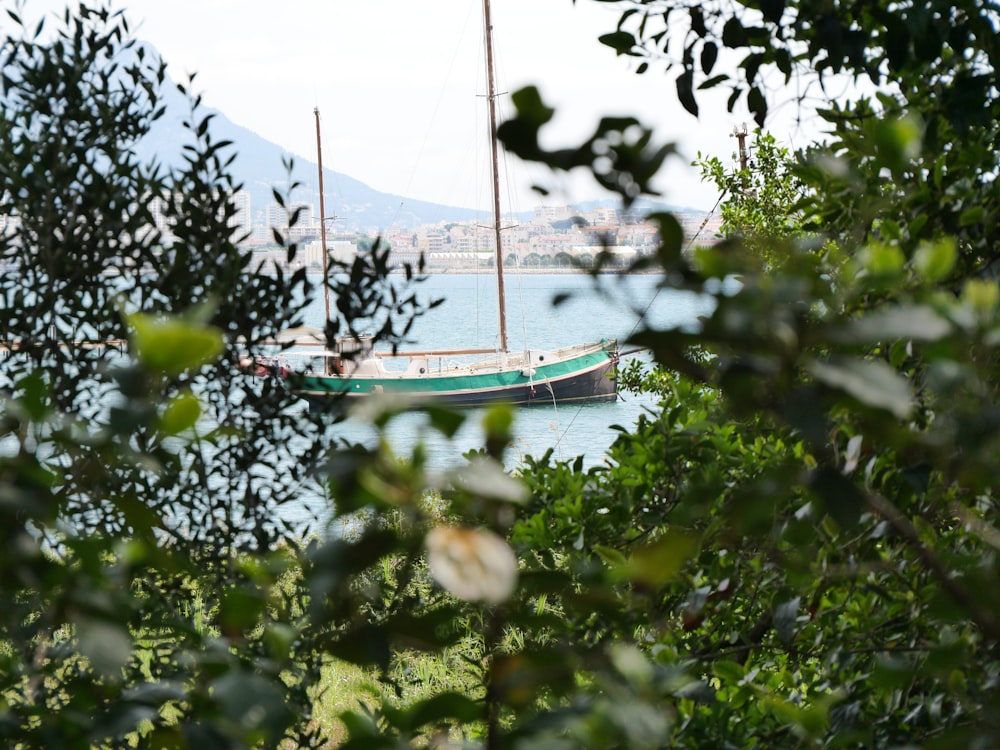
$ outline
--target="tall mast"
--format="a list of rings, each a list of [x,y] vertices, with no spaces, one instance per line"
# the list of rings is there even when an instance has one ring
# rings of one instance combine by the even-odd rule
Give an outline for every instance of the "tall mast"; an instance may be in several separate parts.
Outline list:
[[[746,171],[748,166],[748,158],[746,146],[747,130],[745,122],[741,128],[735,126],[731,136],[736,138],[738,142],[738,152],[740,167],[740,171]]]
[[[494,74],[494,60],[492,38],[492,27],[489,0],[483,0],[487,77],[488,90],[487,94],[489,117],[492,173],[494,228],[496,251],[498,307],[501,352],[508,353],[503,272],[503,256],[501,220],[496,102],[496,88]]]
[[[319,109],[315,106],[314,111],[315,120],[318,163],[318,179],[321,234],[322,262],[324,296],[326,321],[330,321],[330,306],[328,276],[328,264],[324,191],[322,154],[320,130],[320,120]]]

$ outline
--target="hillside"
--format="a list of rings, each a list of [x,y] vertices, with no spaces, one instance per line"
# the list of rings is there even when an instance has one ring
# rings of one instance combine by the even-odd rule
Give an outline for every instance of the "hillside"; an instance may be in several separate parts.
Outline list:
[[[469,221],[476,218],[477,212],[471,209],[420,201],[411,197],[379,192],[355,177],[324,168],[324,183],[327,209],[337,214],[337,231],[381,231],[392,224],[412,227],[446,221]],[[291,176],[286,171],[282,161],[291,155],[281,146],[234,122],[219,110],[203,107],[201,115],[212,114],[211,131],[215,140],[232,140],[237,156],[230,170],[251,195],[252,212],[256,213],[272,202],[273,188],[285,193],[290,180],[300,183],[292,199],[318,204],[316,161],[295,158]],[[174,156],[179,161],[183,145],[191,139],[182,125],[190,107],[173,82],[167,80],[164,85],[165,114],[137,149],[143,158]],[[649,203],[642,206],[657,210],[687,211],[691,209]],[[599,204],[614,205],[614,199],[599,202],[593,201],[580,208],[592,209]]]

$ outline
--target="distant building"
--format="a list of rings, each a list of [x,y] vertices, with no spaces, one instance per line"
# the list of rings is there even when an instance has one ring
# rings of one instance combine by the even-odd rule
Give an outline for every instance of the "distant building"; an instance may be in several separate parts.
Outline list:
[[[251,197],[249,192],[245,190],[239,190],[233,196],[233,203],[236,209],[235,214],[230,218],[229,226],[235,230],[234,237],[239,242],[248,242],[252,236],[252,224]]]
[[[601,207],[586,214],[586,218],[590,221],[592,225],[603,225],[608,226],[613,225],[616,229],[621,222],[621,217],[620,212],[617,208],[611,207]]]
[[[290,242],[305,242],[319,238],[321,234],[319,224],[315,216],[313,204],[306,202],[295,202],[283,207],[275,201],[267,205],[265,216],[267,233],[272,236],[275,230]],[[294,217],[295,221],[293,226],[289,226],[290,222]]]
[[[162,243],[167,244],[174,241],[176,237],[173,231],[173,218],[171,208],[171,203],[178,203],[181,199],[180,194],[172,193],[165,197],[159,195],[151,199],[148,206],[154,228],[160,235]],[[246,242],[252,231],[251,197],[249,191],[239,190],[230,197],[235,211],[228,221],[228,225],[233,231],[233,239]]]
[[[327,242],[327,250],[332,261],[348,264],[352,262],[357,253],[357,245],[355,241],[339,240]],[[322,241],[310,241],[304,245],[304,261],[307,266],[317,268],[322,268],[323,258]]]
[[[549,224],[568,219],[575,214],[570,206],[565,205],[563,206],[539,206],[534,209],[534,217],[532,223],[541,224]]]

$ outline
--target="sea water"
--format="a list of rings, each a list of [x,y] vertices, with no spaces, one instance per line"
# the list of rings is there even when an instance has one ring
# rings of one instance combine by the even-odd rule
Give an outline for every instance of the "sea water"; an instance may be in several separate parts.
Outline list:
[[[581,273],[529,273],[505,276],[505,298],[509,350],[550,349],[616,337],[623,352],[633,348],[624,343],[645,317],[654,327],[684,327],[694,325],[698,317],[711,311],[711,299],[688,292],[659,288],[659,276],[645,274],[589,276]],[[504,459],[509,469],[518,467],[529,456],[539,457],[551,449],[556,460],[572,460],[581,455],[586,467],[600,463],[617,434],[614,425],[629,428],[644,410],[655,406],[651,397],[622,393],[616,403],[537,405],[515,409],[512,442]],[[422,303],[441,298],[444,302],[417,319],[402,350],[415,349],[492,348],[499,344],[495,275],[489,274],[444,274],[430,275],[415,288]],[[409,456],[418,440],[426,447],[432,468],[443,470],[458,465],[464,452],[483,447],[482,409],[470,409],[462,429],[450,441],[427,427],[427,417],[419,412],[401,414],[392,420],[386,434],[397,456]],[[333,426],[345,440],[370,444],[375,440],[375,430],[363,420],[351,419]],[[321,326],[324,314],[324,300],[317,299],[306,318],[309,325]],[[629,356],[645,357],[641,352]]]

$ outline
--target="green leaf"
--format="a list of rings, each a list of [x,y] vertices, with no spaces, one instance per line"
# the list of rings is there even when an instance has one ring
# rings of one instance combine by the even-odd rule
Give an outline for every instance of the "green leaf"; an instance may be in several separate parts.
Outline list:
[[[514,415],[510,407],[506,405],[498,405],[490,408],[484,416],[482,422],[486,438],[487,449],[490,455],[499,456],[503,449],[513,438],[512,430]]]
[[[878,118],[872,124],[872,134],[881,165],[895,171],[904,169],[912,159],[919,155],[921,144],[920,139],[921,127],[914,117],[904,117],[902,118]]]
[[[602,545],[594,545],[592,549],[606,564],[612,567],[624,567],[627,563],[627,558],[618,550]]]
[[[608,655],[611,662],[617,670],[630,684],[639,687],[651,684],[655,675],[653,666],[644,654],[636,646],[621,644],[614,644],[608,648]]]
[[[691,535],[671,530],[657,541],[639,548],[628,558],[624,567],[618,570],[619,575],[634,582],[654,587],[659,587],[676,577],[697,546],[697,538]]]
[[[693,71],[687,70],[677,77],[676,88],[678,99],[686,111],[695,116],[698,116],[698,106],[694,96],[693,75]]]
[[[913,406],[913,393],[909,382],[884,362],[858,359],[842,359],[828,362],[814,360],[806,364],[807,369],[816,379],[829,387],[846,393],[864,404],[889,411],[901,420],[910,416]]]
[[[995,281],[988,279],[968,279],[963,286],[961,297],[962,303],[984,316],[988,315],[992,316],[1000,303],[1000,288]]]
[[[438,723],[446,720],[455,721],[461,724],[468,724],[481,720],[483,716],[483,704],[457,692],[444,692],[416,703],[409,710],[409,724],[411,729],[417,729],[427,724]]]
[[[962,211],[960,218],[960,224],[964,227],[983,223],[985,216],[985,210],[983,206],[975,206],[975,207]]]
[[[901,273],[905,264],[905,258],[900,248],[896,245],[874,242],[863,247],[859,254],[859,259],[868,273],[877,276],[895,276]]]
[[[175,317],[157,317],[136,313],[128,316],[132,342],[137,357],[149,368],[170,375],[177,375],[215,360],[225,348],[221,331],[211,326],[190,323]]]
[[[175,435],[193,427],[201,415],[201,405],[199,399],[188,390],[173,397],[165,409],[160,419],[160,427],[163,432],[170,435]]]
[[[738,663],[728,660],[720,660],[713,663],[712,668],[713,674],[720,679],[723,683],[736,684],[743,680],[746,674],[744,667]]]
[[[245,587],[234,587],[225,592],[222,598],[219,620],[224,633],[228,635],[241,633],[253,627],[257,624],[265,603],[259,592]]]
[[[948,276],[954,268],[957,258],[957,248],[954,238],[947,237],[934,242],[921,242],[914,254],[913,265],[922,278],[929,282],[939,282]]]
[[[299,635],[298,631],[289,624],[278,622],[267,623],[264,629],[264,639],[270,658],[280,662],[286,662],[292,653],[295,642]]]

